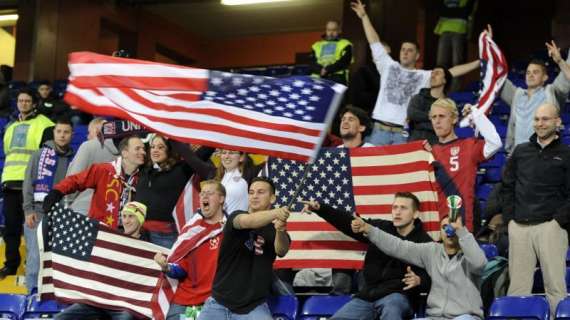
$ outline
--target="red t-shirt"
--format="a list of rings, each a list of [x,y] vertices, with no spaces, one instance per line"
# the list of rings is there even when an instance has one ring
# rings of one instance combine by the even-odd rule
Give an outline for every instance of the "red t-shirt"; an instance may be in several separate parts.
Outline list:
[[[475,187],[478,164],[486,160],[484,154],[483,149],[485,143],[483,139],[471,138],[457,139],[447,143],[434,145],[432,150],[435,160],[439,162],[443,167],[444,171],[444,175],[438,174],[438,191],[440,220],[444,216],[449,214],[449,210],[446,199],[449,195],[457,194],[462,198],[463,202],[462,211],[463,221],[468,230],[473,231],[473,212]]]
[[[217,261],[219,250],[223,235],[222,232],[215,237],[205,241],[196,249],[191,252],[178,263],[186,272],[188,276],[180,282],[172,302],[181,305],[199,305],[204,303],[207,298],[211,295],[213,281],[217,267]],[[201,222],[204,224],[207,222]]]

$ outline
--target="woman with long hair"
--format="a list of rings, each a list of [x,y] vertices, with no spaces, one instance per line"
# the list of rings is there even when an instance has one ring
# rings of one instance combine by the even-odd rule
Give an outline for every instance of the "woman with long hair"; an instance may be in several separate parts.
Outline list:
[[[182,160],[178,154],[173,150],[173,145],[182,144],[159,135],[154,135],[150,141],[150,156],[146,166],[141,173],[136,188],[136,192],[134,200],[145,204],[148,207],[146,219],[144,225],[144,229],[148,231],[150,242],[169,248],[173,245],[177,238],[178,234],[172,213],[178,199],[188,181],[194,173],[193,169],[189,164]],[[207,150],[200,150],[195,157],[199,159],[203,158],[206,159],[212,154]]]

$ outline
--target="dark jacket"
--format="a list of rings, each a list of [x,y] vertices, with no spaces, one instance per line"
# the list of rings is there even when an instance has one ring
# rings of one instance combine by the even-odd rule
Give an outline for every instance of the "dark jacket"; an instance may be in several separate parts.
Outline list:
[[[503,181],[503,206],[505,223],[512,219],[519,223],[529,224],[546,222],[555,219],[563,228],[568,228],[570,220],[570,146],[563,144],[558,137],[543,149],[537,142],[537,137],[535,133],[527,143],[520,144],[516,147],[507,163]]]
[[[438,99],[430,95],[430,88],[422,88],[419,93],[413,96],[410,100],[407,111],[407,117],[409,121],[409,126],[410,134],[408,141],[422,140],[427,139],[431,145],[437,143],[438,139],[435,133],[430,119],[429,118],[429,111],[432,104]]]
[[[402,261],[389,256],[373,245],[370,245],[366,252],[363,269],[364,279],[364,286],[356,296],[357,297],[369,301],[374,301],[392,293],[402,293],[407,294],[409,298],[414,299],[420,292],[428,292],[431,285],[431,281],[425,270],[411,265],[413,271],[421,278],[421,285],[407,291],[402,291],[405,286],[402,280],[406,272],[407,264]],[[340,231],[358,241],[365,243],[370,243],[368,239],[361,234],[353,233],[351,227],[351,223],[354,217],[350,213],[343,211],[334,209],[326,205],[321,205],[321,208],[315,212],[334,226]],[[421,221],[417,218],[414,223],[414,228],[412,232],[405,237],[398,234],[396,229],[390,221],[375,219],[368,219],[367,222],[394,236],[417,243],[431,242],[434,240],[423,230]]]
[[[146,167],[141,170],[137,184],[134,200],[142,203],[147,206],[147,212],[146,221],[156,221],[175,222],[172,213],[178,199],[188,181],[194,173],[194,171],[188,162],[180,161],[167,170],[159,170],[153,167]],[[212,154],[202,148],[196,152],[199,154],[196,157],[200,159],[206,159]],[[171,141],[172,146],[173,145],[182,143]]]

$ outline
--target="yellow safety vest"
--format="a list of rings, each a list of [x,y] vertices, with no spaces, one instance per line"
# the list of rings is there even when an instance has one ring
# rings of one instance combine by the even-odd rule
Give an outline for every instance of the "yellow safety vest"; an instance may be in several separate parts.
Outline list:
[[[4,168],[2,174],[2,183],[9,181],[23,181],[26,168],[32,153],[39,149],[44,130],[49,127],[54,126],[54,123],[48,118],[40,114],[29,120],[17,121],[10,124],[7,128],[3,139],[5,158]]]
[[[313,44],[312,48],[315,54],[318,64],[324,67],[333,64],[340,59],[345,48],[352,45],[352,43],[345,39],[340,39],[336,41],[321,40]],[[345,75],[348,82],[348,69],[343,70],[339,70],[333,74]],[[315,76],[321,76],[318,74],[312,74]]]
[[[445,32],[450,32],[464,34],[467,32],[467,20],[459,18],[452,18],[440,17],[434,31],[435,34],[440,35]],[[469,0],[460,0],[459,7],[465,7]]]

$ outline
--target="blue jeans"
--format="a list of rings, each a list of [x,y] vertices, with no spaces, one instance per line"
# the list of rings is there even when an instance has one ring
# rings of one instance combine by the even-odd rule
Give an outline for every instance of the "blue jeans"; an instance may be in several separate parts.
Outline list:
[[[209,320],[213,319],[220,320],[274,320],[268,306],[266,302],[258,306],[247,314],[240,314],[234,313],[224,306],[218,303],[213,297],[209,297],[206,301],[198,318],[198,320]]]
[[[103,309],[88,305],[84,304],[76,303],[68,307],[62,312],[58,314],[53,318],[56,320],[68,320],[85,319],[83,320],[106,318],[104,317],[109,317],[113,320],[134,320],[134,317],[129,313],[125,311],[116,311]]]
[[[31,293],[33,289],[37,287],[39,268],[40,261],[39,260],[39,249],[37,235],[38,227],[30,228],[24,224],[24,235],[26,246],[25,278],[26,286],[28,293]],[[38,213],[38,225],[44,215]]]
[[[151,243],[164,247],[168,248],[172,248],[173,245],[177,239],[178,235],[176,232],[168,233],[156,232],[150,231],[149,234],[149,239]]]
[[[391,320],[403,319],[412,316],[413,312],[412,308],[408,299],[405,295],[398,293],[393,293],[373,302],[369,302],[358,298],[354,298],[351,300],[335,313],[331,319],[342,320],[374,319]]]
[[[166,319],[167,320],[175,320],[186,319],[185,314],[187,307],[188,306],[178,305],[180,304],[171,303],[168,312]]]
[[[370,143],[376,146],[390,145],[401,144],[406,143],[409,135],[407,131],[395,132],[385,130],[380,127],[375,123],[374,127],[371,134],[365,138],[365,141]]]

